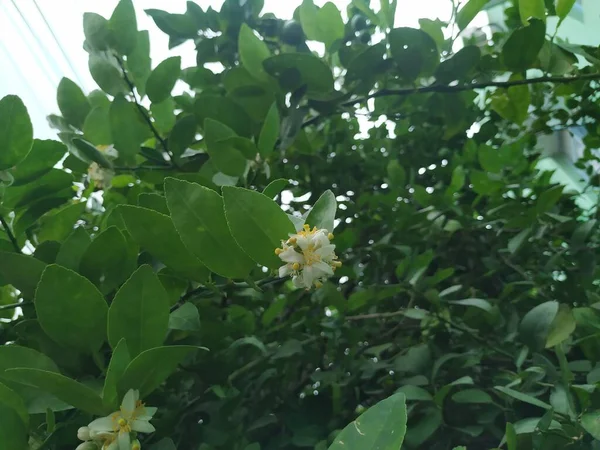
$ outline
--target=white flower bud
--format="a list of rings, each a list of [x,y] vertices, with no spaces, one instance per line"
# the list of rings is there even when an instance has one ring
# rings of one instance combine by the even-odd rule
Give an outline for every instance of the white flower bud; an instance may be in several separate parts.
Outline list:
[[[90,429],[86,426],[85,426],[78,429],[77,434],[78,439],[84,441],[88,441],[91,439],[90,434]]]
[[[87,441],[79,445],[75,450],[98,450],[99,448],[97,444],[91,441]]]

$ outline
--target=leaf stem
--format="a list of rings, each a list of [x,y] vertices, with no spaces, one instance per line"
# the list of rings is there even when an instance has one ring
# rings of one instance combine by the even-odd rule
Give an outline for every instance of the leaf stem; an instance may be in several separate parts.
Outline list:
[[[22,253],[22,251],[17,241],[17,240],[5,219],[1,214],[0,216],[0,223],[5,231],[10,241],[14,248],[17,253]]]
[[[33,305],[33,302],[29,301],[24,301],[24,302],[9,304],[0,306],[0,311],[3,310],[11,309],[19,307],[28,306]]]

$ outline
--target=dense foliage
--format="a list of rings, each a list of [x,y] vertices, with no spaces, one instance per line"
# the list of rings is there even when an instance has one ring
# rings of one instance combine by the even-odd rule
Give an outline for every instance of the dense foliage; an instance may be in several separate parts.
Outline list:
[[[422,19],[419,29],[393,26],[401,2],[381,0],[375,13],[365,0],[353,0],[343,16],[331,2],[320,8],[305,0],[289,22],[261,13],[263,0],[226,0],[220,12],[188,2],[186,12],[146,10],[173,47],[192,39],[197,47],[197,67],[182,68],[180,57],[150,62],[148,31],[138,31],[132,0],[121,0],[110,19],[87,13],[83,19],[90,73],[100,88],[86,95],[72,80],[62,79],[56,95],[61,114],[48,117],[60,141],[34,139],[26,108],[16,96],[0,100],[0,340],[0,449],[69,450],[111,424],[128,435],[108,448],[169,450],[382,449],[571,449],[599,448],[600,430],[600,290],[596,260],[599,238],[596,209],[582,210],[575,197],[537,168],[542,151],[538,137],[576,126],[586,129],[584,157],[578,165],[590,174],[589,191],[599,184],[593,168],[600,139],[597,125],[600,50],[560,41],[545,22],[568,16],[573,0],[515,0],[505,8],[505,27],[494,27],[493,37],[468,26],[487,1],[471,0],[456,8],[450,23]],[[307,289],[278,274],[282,254],[297,241],[286,241],[306,223],[337,246],[328,263],[336,273]],[[339,431],[365,411],[361,418],[338,436]],[[100,448],[91,440],[85,450]]]

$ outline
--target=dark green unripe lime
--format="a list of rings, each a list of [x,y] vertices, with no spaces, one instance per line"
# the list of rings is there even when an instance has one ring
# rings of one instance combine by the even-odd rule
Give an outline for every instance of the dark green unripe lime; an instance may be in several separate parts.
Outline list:
[[[282,29],[280,37],[282,42],[289,45],[298,45],[304,40],[304,36],[302,28],[299,22],[294,20],[290,20],[285,23]]]

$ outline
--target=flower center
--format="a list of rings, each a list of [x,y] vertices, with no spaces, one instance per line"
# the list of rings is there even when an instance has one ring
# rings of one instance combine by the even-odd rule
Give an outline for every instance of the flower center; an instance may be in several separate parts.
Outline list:
[[[315,249],[313,245],[311,244],[303,251],[303,255],[305,260],[305,265],[308,266],[321,261],[321,256],[315,253]]]
[[[122,417],[121,416],[120,418],[118,414],[114,414],[116,415],[113,415],[113,430],[116,432],[125,433],[129,433],[132,431],[130,426],[127,420]]]

